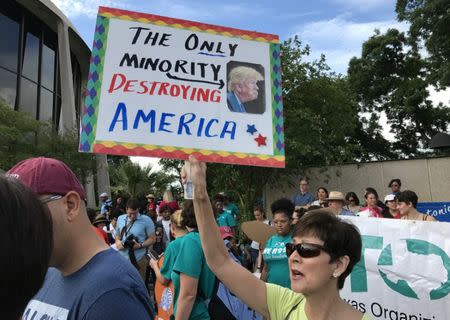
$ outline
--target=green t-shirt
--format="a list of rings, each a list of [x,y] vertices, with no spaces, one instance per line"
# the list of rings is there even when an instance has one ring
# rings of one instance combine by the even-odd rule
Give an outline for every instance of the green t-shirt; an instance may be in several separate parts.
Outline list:
[[[235,219],[237,215],[238,217],[239,215],[239,210],[235,203],[229,203],[226,205],[224,205],[224,210],[229,212]]]
[[[306,298],[301,294],[295,292],[289,289],[273,284],[267,283],[266,285],[267,303],[269,314],[271,319],[277,319],[284,320],[288,316],[289,312],[291,312],[288,319],[297,320],[308,320],[305,311]],[[366,314],[364,314],[361,320],[371,320],[371,318]],[[297,306],[295,310],[291,310],[296,306]]]
[[[227,211],[222,211],[222,213],[218,215],[216,219],[219,227],[226,226],[231,227],[235,227],[236,225],[236,223],[234,217]]]
[[[263,257],[268,269],[267,280],[268,283],[273,283],[279,285],[283,287],[290,288],[290,274],[287,254],[286,256],[285,244],[291,242],[292,238],[290,234],[283,237],[278,235],[275,235],[268,239],[266,243],[266,246],[263,252]]]
[[[160,271],[164,278],[169,279],[171,279],[171,276],[172,270],[181,247],[184,236],[181,236],[170,242],[164,252],[164,259],[163,264],[160,270]]]
[[[183,237],[177,258],[176,259],[171,276],[173,282],[175,294],[174,297],[174,315],[177,311],[177,303],[180,290],[180,272],[198,280],[197,298],[194,303],[189,319],[193,320],[210,319],[206,305],[203,300],[211,298],[213,292],[215,281],[215,276],[207,265],[201,246],[200,238],[198,232],[191,232]]]

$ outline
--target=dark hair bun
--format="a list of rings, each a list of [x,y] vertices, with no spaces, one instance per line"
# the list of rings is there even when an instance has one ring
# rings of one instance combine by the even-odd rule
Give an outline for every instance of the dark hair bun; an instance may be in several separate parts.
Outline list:
[[[282,198],[275,200],[271,205],[271,210],[273,215],[277,213],[284,213],[289,217],[291,218],[294,211],[295,207],[294,203],[290,200],[286,198]]]

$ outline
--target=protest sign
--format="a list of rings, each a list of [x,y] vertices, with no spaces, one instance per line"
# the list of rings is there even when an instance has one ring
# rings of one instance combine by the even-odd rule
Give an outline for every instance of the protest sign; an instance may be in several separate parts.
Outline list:
[[[346,280],[344,287],[341,292],[341,297],[359,310],[368,314],[374,319],[405,320],[441,320],[450,319],[450,240],[448,236],[450,232],[450,224],[437,222],[415,221],[353,217],[347,218],[359,228],[363,242],[363,252],[361,260],[354,268],[351,274]]]
[[[277,167],[285,167],[283,120],[281,90],[280,47],[277,36],[122,10],[100,7],[97,20],[85,101],[81,118],[80,151],[124,155],[163,157],[186,159],[191,153],[200,160],[236,164]]]
[[[443,221],[450,222],[450,202],[420,202],[418,203],[417,204],[417,210],[422,213],[427,214],[434,217],[435,218],[439,221]]]

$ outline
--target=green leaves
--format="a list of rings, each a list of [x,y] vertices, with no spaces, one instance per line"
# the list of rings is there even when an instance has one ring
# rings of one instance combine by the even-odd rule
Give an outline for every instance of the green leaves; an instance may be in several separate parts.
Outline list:
[[[406,21],[410,23],[409,34],[411,42],[416,44],[419,48],[423,42],[429,54],[428,60],[429,64],[429,73],[427,77],[428,82],[440,88],[450,86],[450,39],[449,35],[450,17],[450,2],[447,0],[398,0],[396,6],[396,10],[399,21]]]
[[[162,194],[173,183],[176,181],[176,175],[168,174],[164,171],[159,171],[153,172],[152,164],[142,168],[138,163],[134,163],[128,160],[122,161],[115,161],[115,165],[110,166],[109,169],[112,191],[128,197],[144,197],[147,193]]]
[[[385,34],[377,32],[364,43],[361,58],[354,58],[350,61],[348,77],[352,89],[355,93],[361,113],[373,113],[377,116],[381,113],[385,113],[395,139],[392,143],[385,141],[373,130],[375,121],[372,114],[371,124],[365,127],[372,130],[372,136],[376,142],[375,146],[387,148],[388,152],[384,154],[390,158],[416,156],[427,152],[426,148],[432,136],[440,131],[446,131],[450,118],[450,109],[443,105],[433,106],[429,91],[433,83],[429,77],[431,71],[429,58],[423,58],[419,52],[417,43],[414,43],[414,39],[395,29],[389,29]],[[363,127],[369,123],[362,122]]]

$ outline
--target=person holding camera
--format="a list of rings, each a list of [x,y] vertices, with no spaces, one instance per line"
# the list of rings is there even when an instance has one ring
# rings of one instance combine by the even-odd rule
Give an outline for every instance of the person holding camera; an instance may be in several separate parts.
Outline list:
[[[133,198],[128,200],[126,208],[126,214],[119,216],[116,227],[116,246],[120,253],[134,265],[139,272],[143,280],[145,281],[147,261],[145,255],[147,248],[152,246],[156,242],[155,227],[152,220],[147,216],[139,213],[140,203],[137,199]]]

